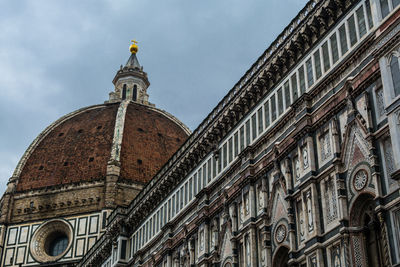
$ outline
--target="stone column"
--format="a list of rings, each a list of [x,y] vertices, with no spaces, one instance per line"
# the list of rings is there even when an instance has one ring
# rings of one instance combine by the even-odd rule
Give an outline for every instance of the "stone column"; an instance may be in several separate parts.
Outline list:
[[[232,256],[232,262],[234,267],[238,267],[239,266],[238,253],[239,253],[238,249],[238,245],[236,240],[233,236],[230,241],[232,246],[233,255]]]
[[[311,188],[312,196],[313,212],[315,229],[315,233],[318,235],[322,234],[321,233],[321,216],[319,206],[317,189],[315,184],[312,184]]]
[[[371,9],[372,17],[374,25],[378,25],[378,24],[381,20],[381,10],[379,2],[379,0],[370,0]]]
[[[249,204],[249,210],[250,217],[256,217],[256,213],[257,209],[256,204],[256,200],[255,187],[253,183],[251,186],[250,184],[249,195],[249,200],[248,198]]]
[[[172,257],[171,252],[168,252],[167,259],[167,267],[172,267]]]
[[[210,251],[210,239],[209,241],[210,233],[209,235],[210,231],[210,226],[208,221],[207,221],[204,226],[204,251],[205,253],[209,253]]]
[[[266,230],[265,235],[265,246],[266,262],[266,266],[268,267],[272,267],[272,253],[271,238],[271,234],[269,230]]]
[[[292,252],[296,250],[296,238],[295,234],[296,232],[296,228],[294,212],[294,208],[293,201],[290,201],[289,204],[290,206],[288,210],[289,227],[288,234],[289,232],[288,238],[289,236],[290,250]]]
[[[311,170],[311,171],[315,171],[316,169],[316,164],[315,159],[316,161],[314,150],[314,145],[313,138],[309,133],[308,136],[306,138],[307,148],[308,150],[309,162]]]
[[[338,200],[338,205],[337,209],[338,213],[338,217],[339,221],[345,220],[349,220],[348,215],[349,215],[348,210],[348,204],[346,192],[346,185],[344,179],[340,178],[340,174],[336,173],[334,179],[336,181],[336,185]]]
[[[258,266],[257,251],[257,235],[256,226],[252,225],[250,228],[250,244],[251,254],[250,258],[251,266],[254,267]]]
[[[345,233],[341,235],[343,235],[344,245],[344,252],[345,266],[350,266],[350,254],[351,256],[350,249],[349,240],[350,238],[348,233]]]
[[[259,243],[260,243],[261,249],[260,247],[261,254],[260,256],[261,258],[259,262],[263,263],[260,265],[263,266],[268,266],[265,264],[268,264],[267,257],[267,248],[266,231],[266,227],[264,226],[261,231],[261,239]]]
[[[324,263],[323,251],[320,247],[318,250],[317,248],[317,255],[318,267],[323,267],[325,266]]]
[[[189,242],[189,258],[190,258],[189,260],[190,266],[195,266],[195,239],[193,238],[191,238]]]
[[[388,243],[386,225],[384,215],[382,211],[379,211],[377,215],[378,219],[379,219],[379,223],[381,234],[381,243],[383,248],[384,258],[384,262],[385,266],[391,266],[390,263],[389,245]]]
[[[174,255],[174,267],[180,267],[179,254],[177,251]]]

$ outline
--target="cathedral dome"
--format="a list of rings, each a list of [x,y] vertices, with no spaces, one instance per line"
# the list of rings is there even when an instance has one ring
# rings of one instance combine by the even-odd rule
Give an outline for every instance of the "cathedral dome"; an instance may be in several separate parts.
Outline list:
[[[71,113],[59,119],[42,132],[34,141],[25,153],[18,165],[13,176],[17,178],[16,192],[20,192],[28,190],[100,180],[104,179],[107,173],[107,168],[110,164],[119,168],[119,178],[129,183],[143,184],[150,180],[183,143],[190,133],[187,127],[174,117],[166,112],[149,105],[145,105],[129,100],[125,100],[121,102],[107,103],[81,109]]]

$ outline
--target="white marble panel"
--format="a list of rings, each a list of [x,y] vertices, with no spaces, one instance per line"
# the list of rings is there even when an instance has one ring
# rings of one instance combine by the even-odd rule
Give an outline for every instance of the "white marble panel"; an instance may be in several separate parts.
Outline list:
[[[75,256],[79,257],[82,256],[83,256],[85,247],[85,239],[83,238],[76,240],[76,249]]]
[[[87,218],[86,217],[84,218],[79,218],[78,223],[78,235],[85,235],[86,233],[87,222]]]
[[[98,220],[99,222],[98,218],[100,217],[96,216],[91,216],[90,219],[90,223],[89,234],[93,234],[97,233],[98,229]]]
[[[18,232],[18,228],[10,228],[9,233],[8,240],[7,244],[9,245],[13,245],[16,244],[17,236]]]
[[[95,244],[97,238],[95,237],[89,237],[88,242],[88,246],[87,251],[89,251],[91,247]]]
[[[25,255],[26,247],[24,246],[22,247],[18,247],[17,249],[16,262],[14,263],[19,264],[20,264],[24,263]]]
[[[26,243],[28,241],[29,231],[29,226],[24,226],[20,228],[19,241],[17,242],[22,243]]]
[[[5,266],[8,266],[13,264],[14,252],[15,249],[13,248],[9,248],[11,249],[7,249],[5,255],[5,263],[4,261]]]

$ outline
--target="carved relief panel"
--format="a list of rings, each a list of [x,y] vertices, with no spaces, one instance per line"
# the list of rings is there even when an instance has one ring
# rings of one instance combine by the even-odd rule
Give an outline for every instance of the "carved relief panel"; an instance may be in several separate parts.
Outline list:
[[[325,227],[328,228],[332,227],[334,225],[333,222],[335,222],[338,217],[338,206],[337,193],[335,180],[334,174],[329,176],[325,179],[321,181],[321,188],[323,192],[323,200],[322,202],[325,221]]]

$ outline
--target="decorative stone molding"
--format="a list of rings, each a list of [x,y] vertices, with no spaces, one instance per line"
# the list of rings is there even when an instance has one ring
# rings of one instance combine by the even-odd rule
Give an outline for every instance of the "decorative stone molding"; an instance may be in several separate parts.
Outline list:
[[[72,244],[73,240],[73,233],[72,228],[69,223],[63,220],[57,219],[46,222],[41,225],[35,232],[31,240],[30,245],[30,251],[33,258],[39,262],[43,263],[47,263],[54,262],[62,258],[67,252],[70,248]],[[68,244],[65,249],[61,254],[54,256],[50,255],[50,246],[53,241],[60,236],[68,237]]]

